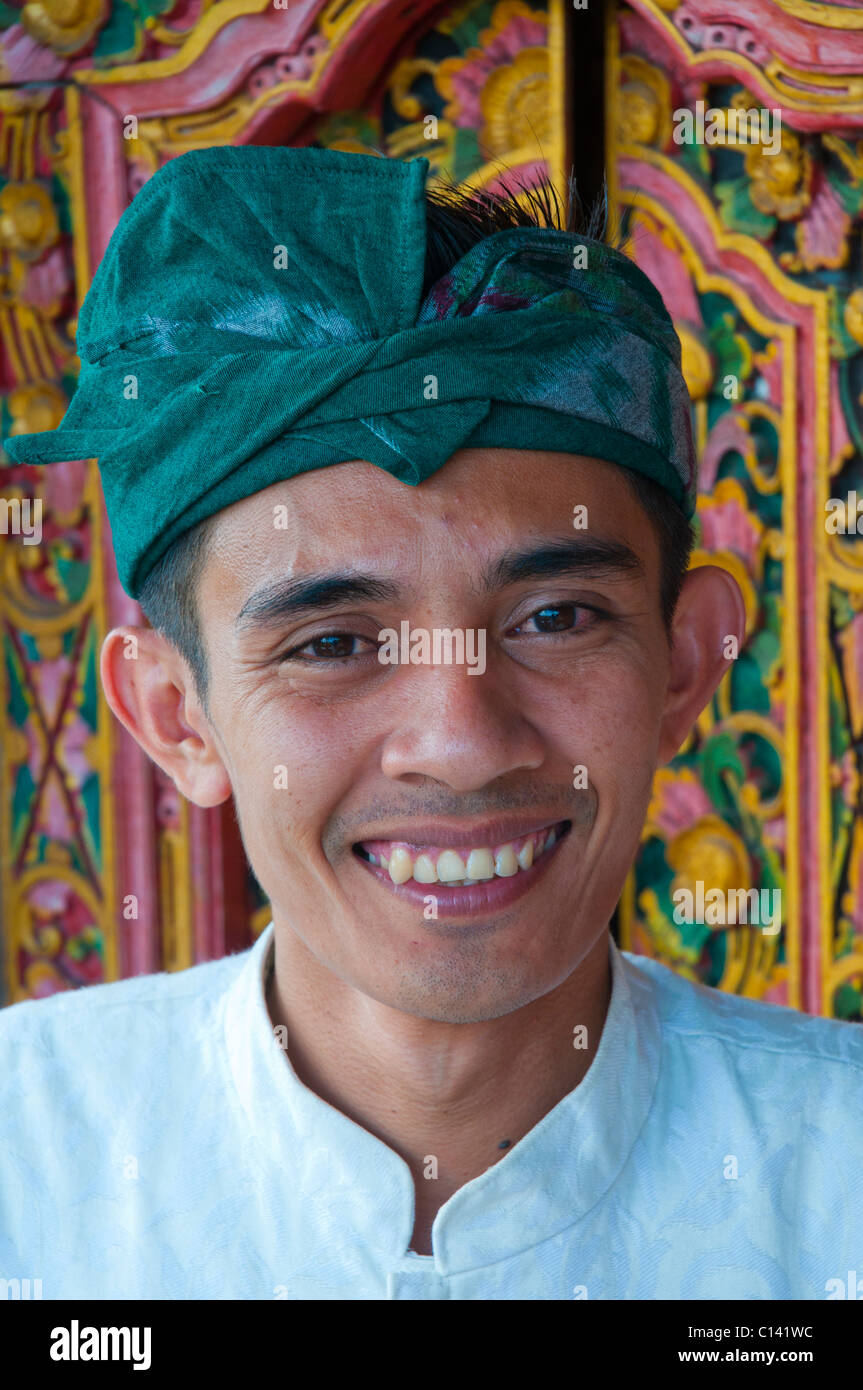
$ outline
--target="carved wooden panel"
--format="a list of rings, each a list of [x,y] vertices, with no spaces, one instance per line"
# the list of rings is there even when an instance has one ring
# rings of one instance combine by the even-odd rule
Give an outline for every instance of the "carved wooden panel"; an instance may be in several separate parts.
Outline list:
[[[616,210],[631,215],[633,257],[656,279],[681,334],[701,461],[700,536],[696,562],[722,563],[738,578],[747,602],[747,641],[709,708],[671,767],[659,774],[642,849],[624,904],[623,942],[722,988],[793,1005],[811,1012],[860,1019],[863,978],[860,788],[863,555],[858,538],[829,534],[827,501],[863,488],[861,418],[863,328],[860,247],[863,99],[863,10],[791,0],[746,0],[731,7],[708,0],[635,1],[612,8],[607,39],[609,160]],[[783,931],[775,936],[750,925],[678,924],[674,919],[672,892],[698,880],[710,885],[782,888]],[[768,112],[757,141],[727,138],[741,129],[737,112]],[[781,129],[781,145],[771,154],[772,122]]]

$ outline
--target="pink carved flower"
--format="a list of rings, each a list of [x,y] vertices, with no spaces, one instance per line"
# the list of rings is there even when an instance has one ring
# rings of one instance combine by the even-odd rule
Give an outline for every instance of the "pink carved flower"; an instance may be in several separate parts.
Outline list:
[[[647,815],[648,822],[669,839],[686,830],[712,812],[712,807],[706,792],[691,769],[686,768],[678,772],[668,769],[660,769],[656,774],[653,795]]]
[[[48,252],[37,262],[28,266],[22,283],[16,295],[24,303],[47,309],[61,301],[69,283],[69,273],[65,250],[58,244]]]
[[[724,500],[706,506],[699,514],[702,536],[702,547],[708,551],[723,550],[733,552],[745,560],[749,569],[753,571],[760,538],[760,531],[756,522],[745,508],[738,497],[729,497]]]
[[[10,82],[54,78],[63,73],[67,62],[30,36],[20,24],[12,24],[0,37],[6,77]]]
[[[788,989],[788,984],[787,979],[773,983],[766,988],[761,996],[763,1002],[786,1006],[789,1004]]]
[[[784,853],[786,846],[786,818],[782,816],[767,820],[763,824],[763,832],[765,841],[772,847]]]
[[[798,243],[804,270],[811,270],[822,267],[834,268],[841,264],[845,247],[845,242],[851,228],[851,220],[821,166],[816,165],[813,171],[811,200],[798,224]]]
[[[857,803],[860,786],[860,780],[855,756],[853,750],[848,748],[839,763],[833,765],[831,779],[833,785],[841,788],[843,800],[849,808],[854,808]]]
[[[517,15],[492,40],[484,49],[471,48],[462,60],[453,61],[447,72],[453,99],[447,109],[447,117],[459,126],[480,129],[485,123],[480,101],[482,90],[494,70],[513,61],[522,49],[529,47],[539,47],[547,43],[547,25]]]

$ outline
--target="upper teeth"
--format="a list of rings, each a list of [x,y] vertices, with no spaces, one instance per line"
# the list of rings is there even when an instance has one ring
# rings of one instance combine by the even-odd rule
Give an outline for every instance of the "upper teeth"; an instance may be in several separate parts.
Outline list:
[[[495,848],[479,847],[470,849],[465,855],[452,849],[437,850],[430,848],[415,851],[406,845],[392,842],[380,846],[378,855],[367,851],[372,862],[386,869],[393,884],[402,884],[411,879],[418,883],[470,884],[491,879],[496,876],[509,877],[531,866],[535,857],[555,843],[556,829],[552,828],[535,832],[519,840],[502,844]]]

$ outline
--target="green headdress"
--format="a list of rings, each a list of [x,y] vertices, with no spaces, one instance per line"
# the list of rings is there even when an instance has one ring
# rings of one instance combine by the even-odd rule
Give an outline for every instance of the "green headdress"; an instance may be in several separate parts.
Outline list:
[[[471,249],[424,296],[427,160],[400,161],[312,148],[228,146],[186,153],[170,161],[147,182],[118,222],[80,311],[76,336],[81,369],[75,394],[58,429],[4,439],[8,455],[19,464],[98,457],[121,583],[132,597],[172,542],[203,518],[283,478],[352,459],[364,459],[412,486],[424,481],[462,447],[493,446],[566,451],[606,459],[655,479],[692,516],[697,485],[688,393],[680,368],[680,343],[658,291],[629,258],[597,241],[553,229],[519,228],[497,232]]]

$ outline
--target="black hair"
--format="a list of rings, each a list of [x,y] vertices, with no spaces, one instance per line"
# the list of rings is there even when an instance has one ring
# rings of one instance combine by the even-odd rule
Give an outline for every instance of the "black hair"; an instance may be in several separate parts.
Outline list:
[[[493,233],[517,227],[552,227],[609,244],[606,189],[586,211],[570,175],[565,214],[553,184],[506,193],[472,190],[441,182],[429,185],[426,191],[427,242],[423,294],[478,242]],[[177,539],[146,577],[137,600],[150,623],[179,651],[190,667],[204,712],[208,714],[209,666],[198,615],[197,590],[208,552],[208,539],[217,514],[201,522]],[[669,639],[676,605],[695,541],[695,531],[679,505],[660,485],[631,469],[622,470],[635,497],[653,524],[660,551],[660,606],[666,634]]]

